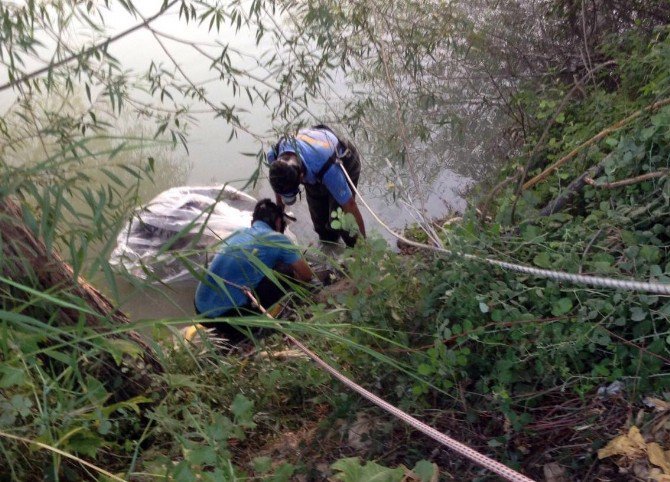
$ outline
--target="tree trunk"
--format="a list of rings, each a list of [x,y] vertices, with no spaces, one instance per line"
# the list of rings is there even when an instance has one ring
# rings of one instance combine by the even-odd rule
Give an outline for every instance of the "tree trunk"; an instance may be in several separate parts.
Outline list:
[[[66,300],[72,304],[83,301],[91,313],[54,304],[47,305],[52,325],[69,326],[79,324],[83,316],[87,327],[100,331],[130,322],[125,314],[117,310],[103,294],[83,279],[75,277],[72,269],[56,252],[47,250],[46,246],[23,222],[21,208],[10,197],[1,197],[0,202],[0,272],[4,278],[42,292],[48,292],[53,296]],[[162,368],[153,351],[137,332],[129,331],[122,334],[107,335],[105,337],[129,340],[138,345],[142,353],[139,357],[124,355],[119,365],[109,353],[102,354],[93,361],[85,361],[85,370],[103,382],[116,401],[145,393],[155,382],[155,374],[162,372]],[[30,305],[24,303],[30,295],[0,281],[0,288],[3,292],[4,302],[15,304],[4,309],[11,309],[22,305],[22,309],[29,309]],[[11,297],[5,296],[10,291]]]

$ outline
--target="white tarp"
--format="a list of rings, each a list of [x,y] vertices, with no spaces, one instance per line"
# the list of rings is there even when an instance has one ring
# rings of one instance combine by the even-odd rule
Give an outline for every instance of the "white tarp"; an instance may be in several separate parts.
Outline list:
[[[188,264],[203,266],[213,257],[220,242],[235,231],[250,226],[256,199],[245,193],[229,186],[218,185],[197,187],[177,187],[164,191],[145,205],[140,207],[117,237],[117,244],[110,257],[110,264],[119,271],[125,271],[138,278],[170,283],[193,280],[193,276],[187,268]]]

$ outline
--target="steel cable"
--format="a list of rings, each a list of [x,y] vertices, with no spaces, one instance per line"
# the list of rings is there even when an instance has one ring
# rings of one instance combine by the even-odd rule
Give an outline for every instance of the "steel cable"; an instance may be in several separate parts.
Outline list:
[[[378,223],[393,236],[411,246],[435,251],[451,255],[459,255],[466,259],[474,260],[514,271],[551,279],[579,284],[619,289],[633,291],[642,291],[666,295],[670,295],[670,284],[654,282],[644,282],[633,280],[626,280],[583,275],[531,267],[478,256],[470,254],[451,251],[439,246],[434,246],[410,240],[393,230],[377,216],[354,185],[341,162],[337,161],[351,187],[360,200]]]
[[[533,480],[501,463],[490,458],[427,425],[399,409],[352,381],[322,360],[308,349],[301,343],[290,335],[285,335],[287,339],[302,351],[321,367],[344,384],[368,400],[421,432],[481,466],[499,475],[507,480],[515,482],[532,482]]]
[[[295,338],[285,333],[286,339],[294,345],[322,368],[344,384],[368,400],[421,432],[481,466],[490,470],[509,481],[516,482],[534,482],[533,480],[499,462],[492,459],[482,454],[462,443],[438,431],[392,405],[354,382],[329,365]],[[240,288],[255,306],[269,319],[274,320],[273,316],[263,307],[255,296],[247,287],[230,283],[232,285]],[[281,325],[277,324],[277,328],[281,329]]]

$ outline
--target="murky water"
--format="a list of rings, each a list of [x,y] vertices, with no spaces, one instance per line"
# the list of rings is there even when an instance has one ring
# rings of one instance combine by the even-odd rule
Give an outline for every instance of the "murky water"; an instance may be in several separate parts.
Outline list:
[[[199,113],[195,115],[189,139],[188,161],[191,167],[186,181],[187,185],[205,185],[229,183],[236,187],[243,187],[257,166],[256,158],[241,154],[265,150],[273,140],[268,134],[272,129],[267,110],[248,103],[244,97],[234,96],[224,82],[214,80],[205,84],[212,102],[240,103],[248,112],[244,120],[251,130],[267,142],[264,146],[251,135],[241,132],[239,136],[227,142],[230,129],[223,119],[214,117],[213,113]],[[133,319],[173,317],[190,317],[193,313],[192,298],[195,283],[182,283],[178,286],[138,289],[121,283],[122,307]],[[417,219],[417,208],[406,203],[392,201],[387,178],[368,156],[373,147],[357,142],[363,161],[360,187],[363,198],[382,220],[392,228],[398,230]],[[439,217],[450,211],[464,209],[464,202],[458,193],[469,182],[449,170],[443,170],[433,179],[427,181],[424,187],[426,216]],[[146,60],[135,47],[139,41],[156,61],[169,62],[156,40],[146,31],[116,46],[125,62],[146,66]],[[171,54],[194,81],[211,78],[206,61],[198,60],[191,49],[183,45],[165,40],[163,46],[169,46]],[[219,40],[231,41],[235,48],[249,55],[239,55],[240,68],[254,68],[256,54],[266,49],[268,45],[256,45],[252,35],[237,34],[231,37],[230,33],[222,32]],[[291,207],[298,220],[291,227],[301,244],[315,243],[317,238],[313,231],[305,199]],[[174,31],[179,27],[180,35],[208,43],[218,39],[200,29],[184,29],[178,19],[173,16],[159,20],[155,28],[160,31]],[[395,239],[375,221],[370,212],[360,205],[369,234],[386,238],[391,248],[395,247]],[[265,178],[261,177],[257,185],[248,190],[255,198],[274,197]],[[355,138],[355,133],[347,132],[349,138]],[[316,124],[322,119],[315,119]]]
[[[235,95],[229,86],[209,72],[209,62],[188,46],[169,37],[175,35],[201,44],[202,48],[215,51],[214,42],[230,42],[232,49],[241,52],[236,58],[240,69],[258,69],[256,57],[271,45],[256,44],[253,34],[228,29],[216,34],[208,31],[206,27],[185,26],[175,13],[161,18],[152,24],[154,30],[168,34],[157,38],[146,30],[140,30],[114,44],[112,53],[123,62],[125,68],[143,70],[152,62],[176,73],[173,59],[188,76],[188,81],[206,87],[209,101],[214,105],[235,104],[248,110],[242,121],[254,135],[240,131],[238,136],[229,141],[230,128],[224,119],[215,116],[205,104],[196,105],[191,122],[187,153],[181,152],[171,155],[170,164],[165,164],[165,160],[157,159],[157,170],[161,172],[161,189],[184,183],[191,186],[229,183],[236,187],[245,185],[257,166],[257,158],[243,154],[266,149],[274,139],[268,134],[273,129],[267,110],[260,106],[250,104],[244,95]],[[194,284],[157,288],[138,288],[119,281],[121,309],[128,313],[132,319],[176,317],[187,317],[193,314],[192,300]],[[397,230],[416,220],[418,215],[417,203],[410,204],[392,201],[387,177],[368,154],[374,151],[373,147],[356,141],[363,158],[360,189],[363,198],[382,220],[392,228]],[[426,215],[430,217],[439,217],[450,211],[464,209],[464,202],[458,193],[469,182],[450,171],[442,169],[433,180],[423,175]],[[298,220],[291,228],[301,244],[315,243],[316,237],[313,232],[305,199],[292,208]],[[105,23],[110,26],[110,35],[136,24],[139,20],[121,12],[110,14]],[[384,237],[393,248],[396,240],[375,221],[370,212],[360,205],[369,235]],[[257,185],[248,191],[256,198],[274,197],[265,178],[261,177]],[[141,6],[147,16],[157,10],[161,2],[149,1]],[[183,165],[175,170],[175,159],[188,166],[185,182]],[[323,113],[325,118],[329,117],[327,108],[315,106],[315,111]],[[347,87],[344,79],[339,94],[346,94]],[[356,133],[344,132],[352,139],[356,140]],[[154,192],[147,190],[147,198],[153,197]],[[138,92],[136,97],[142,100],[142,94]],[[174,172],[174,179],[170,180],[170,172]],[[314,118],[315,124],[324,120]]]
[[[188,317],[193,315],[193,298],[195,283],[182,283],[172,287],[136,289],[122,282],[122,309],[133,319],[175,317]],[[362,196],[370,207],[388,226],[397,231],[418,219],[418,209],[414,206],[390,200],[386,187],[386,180],[364,163],[361,177],[365,178],[360,187]],[[462,211],[466,203],[458,194],[469,182],[450,171],[445,170],[433,181],[428,189],[426,208],[428,218],[440,217],[455,210]],[[206,159],[193,159],[194,169],[188,180],[188,185],[198,185],[209,184],[200,173],[206,172],[212,176],[212,182],[232,182],[238,179],[237,174],[244,170],[252,171],[256,166],[250,167],[246,159],[232,156],[224,166],[218,160]],[[302,199],[291,207],[298,221],[290,226],[301,244],[316,244],[317,238],[312,228],[306,201]],[[387,240],[391,249],[395,249],[395,238],[375,220],[371,213],[359,202],[368,233],[372,236],[380,236]],[[273,193],[265,179],[261,179],[258,185],[249,192],[259,199],[265,197],[273,198]]]

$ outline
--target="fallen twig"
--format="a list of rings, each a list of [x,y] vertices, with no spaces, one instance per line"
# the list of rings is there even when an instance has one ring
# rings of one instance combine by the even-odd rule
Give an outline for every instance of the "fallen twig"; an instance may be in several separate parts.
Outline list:
[[[666,364],[670,365],[670,359],[663,356],[650,351],[646,348],[626,339],[619,335],[604,327],[602,327],[609,335],[627,345],[637,349],[641,352],[652,357],[654,357],[662,361]]]
[[[585,183],[595,187],[606,189],[613,189],[630,185],[645,181],[652,179],[664,177],[670,173],[670,170],[665,169],[662,170],[637,176],[632,178],[627,179],[610,183],[605,183],[597,184],[595,180],[591,177],[586,177],[584,180]]]

